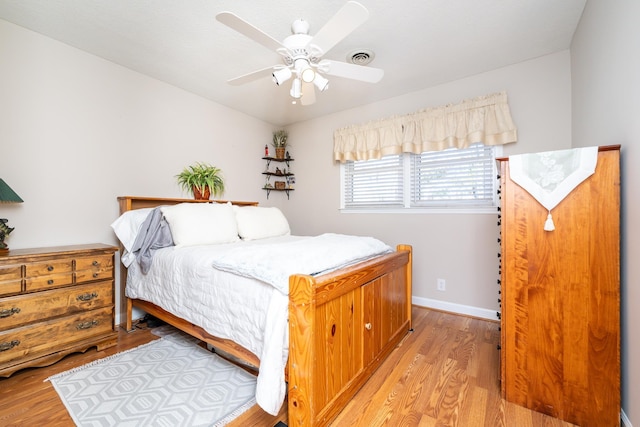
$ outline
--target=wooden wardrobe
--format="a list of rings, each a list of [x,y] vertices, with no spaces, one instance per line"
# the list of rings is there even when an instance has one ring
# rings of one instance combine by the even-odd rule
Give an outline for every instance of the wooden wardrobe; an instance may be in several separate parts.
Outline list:
[[[499,159],[501,188],[500,231],[501,348],[500,353],[502,395],[506,400],[545,414],[582,426],[620,426],[620,199],[619,146],[599,147],[595,173],[581,183],[551,211],[555,225],[555,231],[545,231],[543,227],[548,211],[524,189],[511,180],[508,158]]]

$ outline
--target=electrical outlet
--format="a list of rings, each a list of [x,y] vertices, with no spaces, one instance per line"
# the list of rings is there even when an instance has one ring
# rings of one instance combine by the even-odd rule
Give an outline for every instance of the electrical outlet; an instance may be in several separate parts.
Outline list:
[[[442,291],[446,291],[446,281],[443,279],[439,279],[441,278],[437,279],[437,290]]]

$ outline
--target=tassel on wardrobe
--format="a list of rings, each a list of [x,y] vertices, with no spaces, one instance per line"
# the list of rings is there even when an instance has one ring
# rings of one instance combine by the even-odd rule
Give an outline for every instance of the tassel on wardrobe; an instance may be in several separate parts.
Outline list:
[[[544,230],[547,231],[553,231],[555,230],[555,226],[552,217],[550,210],[544,225]]]

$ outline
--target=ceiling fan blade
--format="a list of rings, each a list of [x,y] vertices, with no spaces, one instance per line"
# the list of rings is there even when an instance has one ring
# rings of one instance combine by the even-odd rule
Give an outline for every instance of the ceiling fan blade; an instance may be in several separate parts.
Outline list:
[[[359,3],[354,1],[348,1],[315,35],[309,44],[317,47],[321,50],[322,54],[325,54],[338,43],[368,19],[369,13],[367,9]]]
[[[217,14],[216,18],[218,21],[231,28],[262,45],[272,50],[276,50],[284,47],[281,42],[275,39],[231,12],[224,11]]]
[[[272,75],[274,67],[273,66],[265,68],[228,80],[227,83],[236,86],[251,82],[267,76]]]
[[[302,88],[301,105],[310,105],[316,102],[315,88],[312,82],[306,83],[308,82],[302,82]]]
[[[319,68],[321,67],[323,72],[329,75],[357,80],[370,83],[376,83],[380,81],[384,74],[384,70],[377,68],[352,64],[338,61],[324,60],[320,63]]]

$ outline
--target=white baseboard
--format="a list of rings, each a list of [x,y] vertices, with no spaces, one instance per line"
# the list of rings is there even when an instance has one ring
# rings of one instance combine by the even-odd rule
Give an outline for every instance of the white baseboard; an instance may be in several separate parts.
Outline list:
[[[633,427],[629,419],[623,410],[621,410],[621,416],[622,426],[625,427]]]
[[[415,305],[455,313],[481,318],[496,321],[497,319],[496,310],[492,310],[470,306],[453,303],[432,299],[412,296],[412,303]]]

